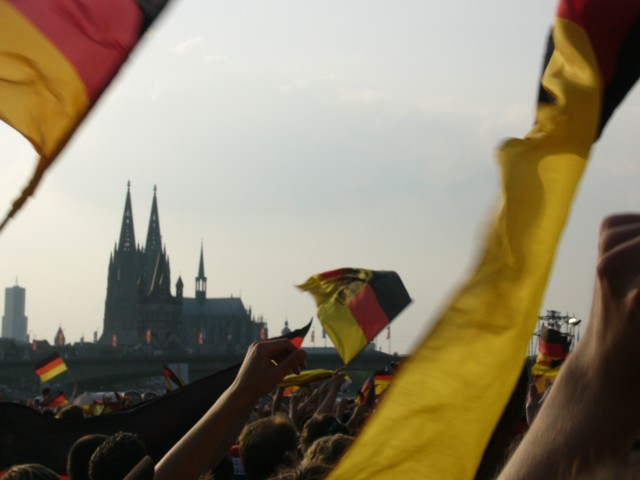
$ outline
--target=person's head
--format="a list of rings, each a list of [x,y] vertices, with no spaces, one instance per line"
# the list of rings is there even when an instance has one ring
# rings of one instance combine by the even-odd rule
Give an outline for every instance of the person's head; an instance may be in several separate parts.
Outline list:
[[[69,420],[79,420],[85,417],[84,410],[81,406],[77,405],[69,405],[64,407],[59,411],[55,414],[55,418]]]
[[[119,480],[124,478],[147,454],[145,446],[142,442],[135,434],[123,432],[119,432],[108,437],[95,451],[91,457],[89,465],[89,472],[91,480]]]
[[[338,462],[353,442],[353,437],[343,434],[333,435],[322,437],[317,440],[309,447],[305,453],[302,465],[314,464],[323,464],[332,467]]]
[[[279,472],[278,474],[270,478],[269,480],[324,480],[331,471],[331,467],[323,464],[309,464],[305,465],[302,465]]]
[[[39,464],[23,464],[21,465],[16,465],[9,468],[2,477],[3,480],[59,480],[59,475],[47,467]]]
[[[258,480],[267,479],[283,466],[289,466],[296,461],[297,439],[297,432],[286,416],[282,415],[261,419],[246,426],[240,435],[239,442],[239,449],[241,460],[248,480]]]
[[[67,473],[70,480],[90,480],[89,473],[89,462],[94,451],[109,437],[105,435],[95,434],[86,435],[78,439],[72,446],[69,451],[67,458]]]
[[[315,415],[305,423],[300,435],[300,449],[304,452],[319,438],[326,436],[334,435],[340,433],[345,435],[349,434],[349,430],[347,426],[338,420],[335,416],[327,414],[321,414],[319,415]]]

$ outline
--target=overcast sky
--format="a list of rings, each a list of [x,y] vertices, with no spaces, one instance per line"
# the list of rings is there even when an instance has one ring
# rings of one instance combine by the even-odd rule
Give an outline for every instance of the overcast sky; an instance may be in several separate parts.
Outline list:
[[[171,264],[173,284],[181,274],[187,296],[193,296],[201,241],[203,245],[209,297],[240,296],[256,315],[263,315],[272,332],[280,330],[287,318],[293,328],[301,326],[316,312],[312,297],[294,288],[312,274],[344,266],[398,271],[414,301],[393,323],[391,344],[381,336],[382,349],[407,353],[467,276],[488,220],[495,210],[499,189],[495,148],[507,137],[522,137],[531,126],[545,42],[555,11],[555,1],[327,0],[322,2],[177,0],[148,34],[46,176],[35,196],[0,235],[0,287],[25,287],[31,338],[51,340],[61,325],[69,342],[102,330],[109,256],[119,235],[127,184],[130,180],[137,242],[145,241],[154,184],[157,188],[161,231]],[[639,162],[640,97],[636,88],[615,115],[595,149],[560,248],[543,308],[588,318],[599,221],[608,213],[640,209]],[[26,182],[37,160],[31,146],[7,126],[1,123],[0,211],[5,211]],[[316,345],[322,345],[316,320]]]

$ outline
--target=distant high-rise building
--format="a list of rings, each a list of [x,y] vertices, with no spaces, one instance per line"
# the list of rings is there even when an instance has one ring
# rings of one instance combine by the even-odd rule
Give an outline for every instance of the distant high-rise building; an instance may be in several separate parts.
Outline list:
[[[110,255],[104,318],[104,327],[100,342],[113,344],[116,338],[118,346],[150,345],[161,348],[203,348],[217,352],[242,351],[253,341],[258,339],[260,330],[265,326],[262,320],[253,320],[250,309],[245,308],[240,298],[207,298],[207,280],[204,269],[204,254],[202,244],[200,251],[194,299],[183,296],[184,284],[180,276],[175,284],[175,296],[171,292],[171,272],[168,255],[162,241],[156,190],[155,186],[145,246],[136,245],[130,188],[128,184],[119,241]]]
[[[25,315],[25,305],[26,289],[16,285],[5,289],[5,308],[2,320],[2,338],[11,338],[22,341],[27,341],[27,323],[28,319]]]

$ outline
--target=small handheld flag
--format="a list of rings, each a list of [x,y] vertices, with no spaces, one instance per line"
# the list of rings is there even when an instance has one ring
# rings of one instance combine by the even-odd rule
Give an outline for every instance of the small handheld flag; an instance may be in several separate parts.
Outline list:
[[[287,334],[282,336],[276,337],[272,340],[286,338],[298,348],[301,348],[304,339],[309,331],[312,324],[313,318],[312,318],[307,325],[299,329],[294,330]]]
[[[377,334],[389,324],[412,300],[397,273],[392,271],[378,271],[350,268],[344,268],[313,275],[303,284],[297,287],[312,294],[317,304],[319,320],[334,344],[345,365],[355,358]]]
[[[38,361],[35,366],[36,375],[38,374],[42,383],[46,382],[68,370],[68,367],[60,355],[56,351],[48,356]]]
[[[541,393],[545,391],[548,382],[553,383],[557,376],[564,361],[567,357],[571,346],[571,339],[567,334],[555,329],[543,326],[540,333],[539,340],[539,352],[535,363],[531,369],[531,373],[538,392]]]
[[[167,365],[163,365],[164,382],[167,390],[171,391],[177,388],[185,387],[185,382],[174,372]]]

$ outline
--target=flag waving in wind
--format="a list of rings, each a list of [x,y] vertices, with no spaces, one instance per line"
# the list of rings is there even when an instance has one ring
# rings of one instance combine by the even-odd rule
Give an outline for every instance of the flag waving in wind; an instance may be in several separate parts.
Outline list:
[[[448,479],[473,479],[487,444],[520,375],[530,337],[537,318],[557,244],[569,213],[571,203],[592,147],[612,113],[636,81],[640,72],[640,3],[636,0],[560,0],[541,83],[541,93],[534,127],[524,139],[511,139],[500,148],[499,157],[502,173],[503,199],[475,271],[454,298],[426,339],[403,365],[380,405],[343,459],[329,476],[330,480],[346,478],[353,480],[399,478]]]
[[[49,0],[45,2],[34,0],[0,0],[0,117],[28,139],[41,157],[31,179],[0,225],[0,231],[34,191],[46,170],[52,163],[118,71],[142,35],[169,0]]]
[[[303,327],[299,329],[294,330],[290,332],[285,335],[273,338],[274,339],[278,339],[285,338],[287,339],[297,347],[295,348],[301,348],[303,342],[305,338],[311,327],[314,318],[311,318],[308,324]]]
[[[68,368],[62,357],[56,352],[55,352],[43,358],[36,363],[35,368],[36,374],[38,374],[42,383],[46,382],[67,371]]]
[[[167,391],[172,391],[177,388],[181,388],[185,386],[184,380],[179,376],[170,368],[166,365],[163,365],[164,383]]]
[[[302,291],[307,291],[313,295],[318,308],[318,317],[346,365],[383,329],[412,301],[397,273],[390,271],[377,271],[349,268],[343,268],[311,276],[304,284],[298,286]]]

